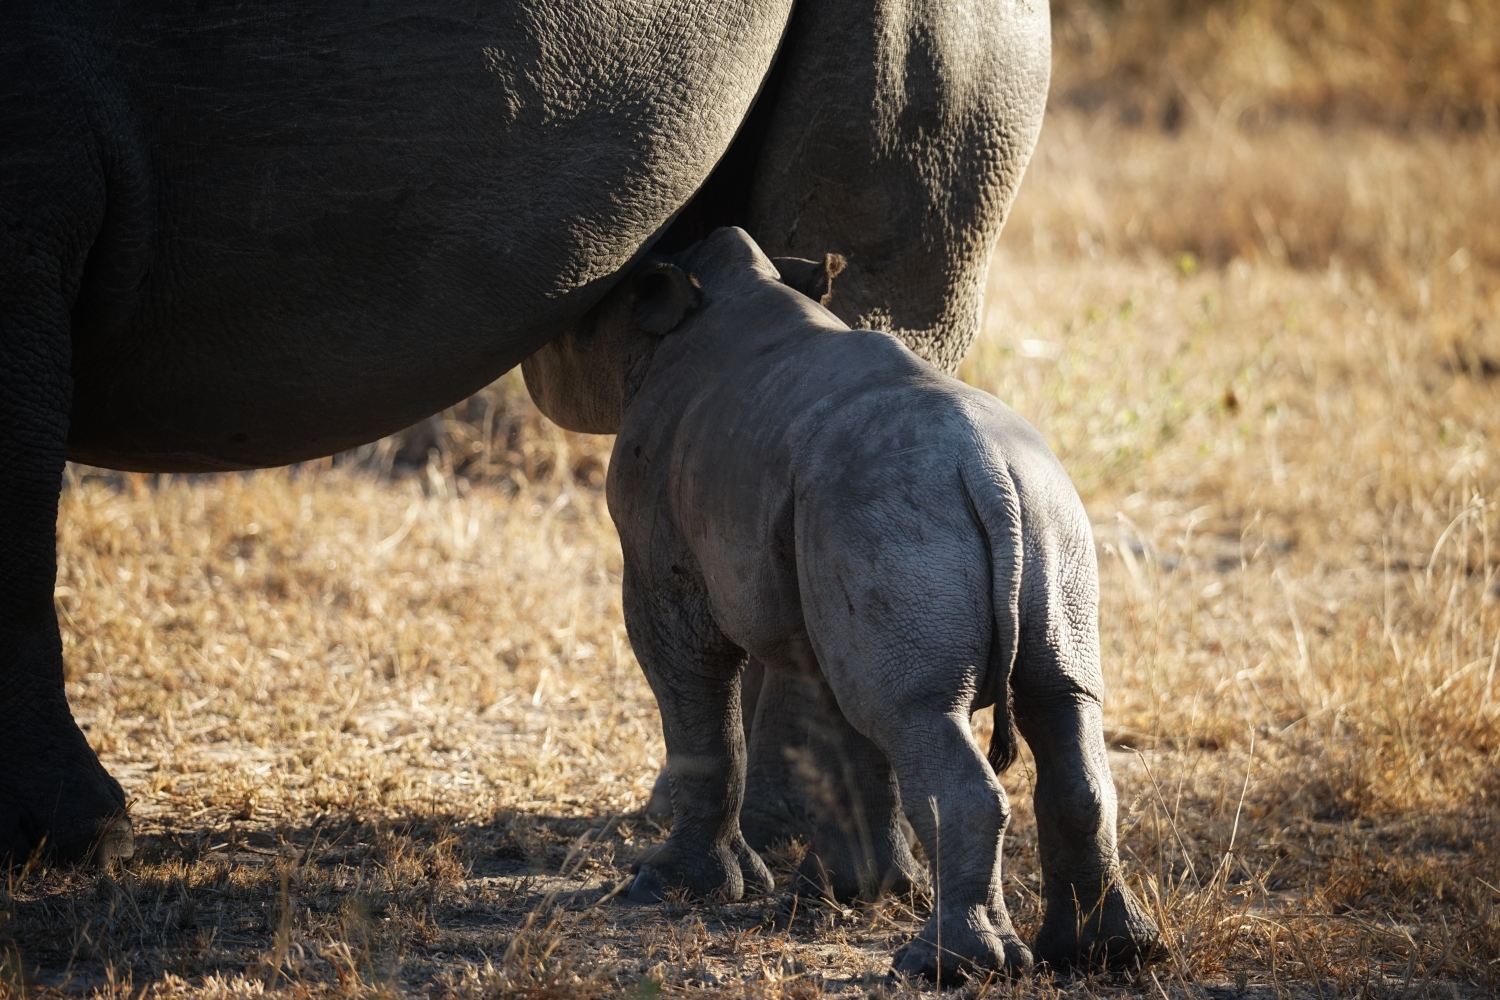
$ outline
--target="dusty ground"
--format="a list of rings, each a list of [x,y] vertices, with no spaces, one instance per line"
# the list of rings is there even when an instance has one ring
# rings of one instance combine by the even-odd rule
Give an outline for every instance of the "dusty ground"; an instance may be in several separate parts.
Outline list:
[[[1500,264],[1500,138],[1494,130],[1397,132],[1367,124],[1242,123],[1206,82],[1171,132],[1061,107],[1052,117],[996,262],[984,333],[960,372],[1038,424],[1072,473],[1094,519],[1104,585],[1102,623],[1122,844],[1130,878],[1167,930],[1170,951],[1156,967],[1126,978],[972,984],[961,996],[1488,996],[1500,991]],[[129,792],[141,850],[123,870],[105,874],[35,870],[11,875],[0,898],[0,989],[144,995],[728,996],[909,995],[919,987],[885,979],[889,951],[913,930],[915,899],[844,911],[783,896],[725,906],[632,907],[609,898],[637,853],[664,833],[638,815],[662,755],[657,716],[619,621],[619,551],[598,490],[609,441],[563,434],[538,419],[513,376],[425,430],[341,461],[244,475],[167,479],[73,471],[63,498],[57,592],[73,704],[93,743]],[[1008,843],[1007,895],[1023,935],[1035,928],[1036,856],[1025,760],[1006,777],[1017,810]],[[797,848],[771,860],[786,874]]]

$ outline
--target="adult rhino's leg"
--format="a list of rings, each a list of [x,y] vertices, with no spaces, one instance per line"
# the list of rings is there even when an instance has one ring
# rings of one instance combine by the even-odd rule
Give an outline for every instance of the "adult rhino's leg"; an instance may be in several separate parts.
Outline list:
[[[815,890],[831,889],[838,899],[851,899],[871,887],[863,878],[871,871],[876,891],[904,892],[925,878],[910,852],[912,833],[901,812],[888,762],[876,747],[849,724],[826,685],[777,670],[765,669],[753,726],[748,730],[748,762],[745,801],[741,811],[741,828],[748,844],[757,851],[798,838],[811,841],[812,853],[800,883],[813,882]],[[855,804],[864,825],[855,824]],[[746,673],[759,666],[753,659]]]
[[[769,255],[811,258],[837,251],[847,264],[836,282],[829,308],[851,325],[891,331],[934,364],[953,371],[979,330],[981,300],[993,249],[1040,130],[1050,71],[1050,24],[1047,4],[957,0],[936,4],[906,0],[798,0],[774,65],[729,150],[654,248],[675,253],[721,226],[741,225]]]
[[[94,163],[79,163],[82,141],[68,129],[66,116],[45,114],[36,101],[52,80],[38,79],[19,89],[0,85],[0,294],[0,718],[0,861],[23,863],[39,848],[56,860],[75,861],[90,855],[129,856],[131,845],[123,791],[102,766],[73,719],[65,696],[62,650],[54,602],[58,501],[66,455],[72,384],[70,375],[72,311],[83,279],[84,260],[103,219],[103,179]]]
[[[905,0],[799,0],[769,84],[742,135],[720,168],[731,173],[750,155],[757,155],[744,219],[723,219],[744,226],[770,256],[811,257],[837,251],[848,264],[834,285],[830,308],[850,325],[889,330],[934,364],[953,371],[976,334],[991,252],[1034,147],[1044,111],[1050,68],[1050,28],[1047,4],[952,0],[937,4]]]
[[[798,872],[797,885],[845,902],[858,898],[872,900],[884,893],[902,894],[927,881],[900,826],[901,800],[891,766],[877,745],[849,724],[828,686],[818,683],[802,694],[816,706],[807,741],[812,774],[803,776],[807,806],[816,822],[809,851]]]
[[[807,746],[809,728],[816,713],[816,683],[803,681],[779,671],[760,667],[762,680],[752,724],[747,728],[748,760],[745,802],[741,812],[741,828],[752,849],[763,850],[777,844],[813,834],[803,781],[794,764],[794,757]]]
[[[623,591],[626,622],[631,642],[661,709],[673,810],[673,827],[667,841],[638,859],[629,899],[638,902],[655,902],[676,888],[700,897],[719,896],[738,901],[747,892],[768,892],[772,887],[771,875],[759,856],[746,845],[738,827],[745,772],[744,726],[739,709],[739,677],[745,655],[718,630],[700,597],[674,593],[671,615],[659,614],[660,598],[636,580],[636,573],[627,562]]]

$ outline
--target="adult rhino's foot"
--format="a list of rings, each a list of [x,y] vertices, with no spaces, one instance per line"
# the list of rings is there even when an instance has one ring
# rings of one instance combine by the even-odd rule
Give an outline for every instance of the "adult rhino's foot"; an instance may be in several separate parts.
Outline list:
[[[773,880],[762,859],[738,836],[729,841],[707,843],[680,838],[674,833],[666,842],[643,855],[631,868],[636,877],[629,892],[629,900],[638,903],[657,902],[678,891],[695,898],[715,898],[734,902],[749,895],[763,895],[771,892]]]
[[[1151,961],[1160,946],[1160,932],[1134,895],[1115,877],[1106,881],[1102,897],[1096,882],[1089,893],[1079,884],[1065,884],[1046,891],[1046,905],[1042,926],[1035,941],[1035,952],[1040,961],[1057,968],[1129,968]]]
[[[889,830],[873,831],[869,842],[841,831],[821,830],[794,876],[793,890],[799,894],[829,897],[841,903],[862,899],[871,901],[884,895],[905,895],[928,884],[927,874],[911,853],[909,843],[900,827],[893,822]]]
[[[812,824],[806,817],[794,814],[782,797],[761,796],[752,800],[747,789],[747,798],[740,815],[741,830],[746,842],[757,851],[767,850],[777,845],[810,836],[812,832]]]
[[[1033,966],[1032,953],[1014,932],[1008,922],[998,927],[991,923],[987,907],[973,907],[962,914],[947,913],[940,924],[937,914],[930,918],[920,934],[895,953],[891,967],[897,974],[923,978],[945,985],[961,983],[969,978],[997,971],[1007,975],[1018,975]]]
[[[126,799],[120,785],[103,767],[60,698],[47,700],[42,708],[8,706],[6,731],[0,738],[0,865],[13,866],[24,864],[36,856],[53,863],[89,862],[106,866],[134,854],[133,833],[125,813]]]

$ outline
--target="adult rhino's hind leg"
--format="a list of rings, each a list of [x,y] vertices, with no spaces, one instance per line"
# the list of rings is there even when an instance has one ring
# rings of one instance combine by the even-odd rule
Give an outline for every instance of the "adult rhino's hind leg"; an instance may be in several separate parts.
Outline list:
[[[871,892],[903,894],[927,879],[911,853],[911,830],[903,818],[888,761],[875,745],[850,725],[825,684],[761,667],[764,677],[753,725],[748,728],[748,766],[741,827],[748,845],[758,851],[802,837],[812,847],[797,882],[802,887],[846,901]]]
[[[746,727],[748,757],[745,799],[741,812],[741,827],[748,844],[757,852],[813,833],[802,782],[792,761],[807,745],[809,725],[815,708],[808,695],[818,685],[766,668],[753,658],[746,670],[745,694],[752,690],[749,681],[752,669],[756,672],[756,707]]]
[[[66,457],[68,418],[71,401],[69,292],[76,292],[80,267],[68,265],[68,238],[46,231],[43,224],[68,215],[46,211],[34,191],[18,183],[13,160],[0,160],[0,279],[0,718],[0,858],[12,865],[26,862],[38,850],[55,861],[107,860],[131,854],[132,844],[123,791],[105,770],[72,717],[65,695],[62,650],[54,603],[58,498]]]
[[[850,326],[889,330],[925,359],[952,372],[977,334],[990,255],[1039,133],[1048,89],[1051,43],[1047,4],[958,0],[935,3],[798,0],[777,62],[764,123],[742,134],[742,141],[760,144],[743,218],[721,216],[721,224],[742,224],[768,255],[807,258],[833,251],[846,257],[846,268],[834,283],[828,307]]]
[[[901,800],[890,764],[878,746],[848,723],[827,685],[818,684],[812,699],[816,712],[808,732],[806,761],[813,773],[800,775],[815,826],[809,851],[797,873],[796,886],[846,902],[859,898],[872,900],[885,893],[903,894],[928,881],[912,853],[900,823]]]

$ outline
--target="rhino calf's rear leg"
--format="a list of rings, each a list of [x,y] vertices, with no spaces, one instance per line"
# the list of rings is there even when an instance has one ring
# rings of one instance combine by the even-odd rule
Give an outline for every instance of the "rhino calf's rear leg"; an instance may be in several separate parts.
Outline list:
[[[973,973],[993,969],[1015,972],[1031,967],[1032,955],[1013,928],[1001,891],[1001,849],[1010,811],[1007,796],[972,737],[967,712],[909,709],[899,723],[889,718],[871,733],[886,752],[899,780],[903,807],[934,867],[934,911],[918,935],[894,955],[893,966],[898,973],[923,976],[943,983],[959,982]]]
[[[1037,770],[1034,797],[1045,906],[1043,922],[1035,943],[1037,958],[1049,964],[1064,967],[1097,965],[1126,966],[1149,959],[1159,943],[1159,930],[1131,891],[1122,882],[1116,842],[1116,796],[1108,765],[1100,705],[1094,700],[1082,696],[1043,701],[1017,698],[1018,725],[1035,757]]]

